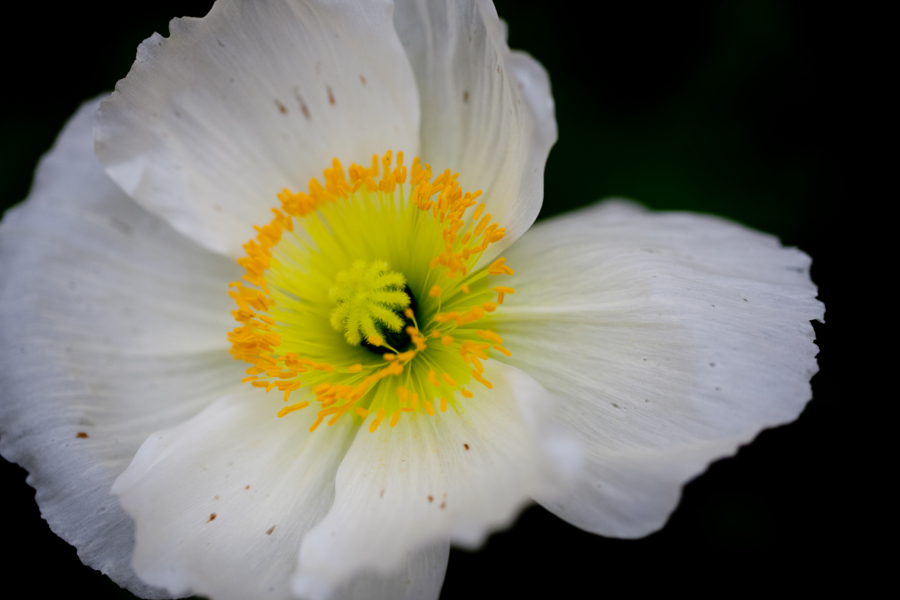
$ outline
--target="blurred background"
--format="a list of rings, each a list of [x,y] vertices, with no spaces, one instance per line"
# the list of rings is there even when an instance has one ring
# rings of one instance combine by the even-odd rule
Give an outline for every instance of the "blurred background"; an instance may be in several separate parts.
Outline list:
[[[875,286],[865,280],[853,251],[882,202],[873,181],[879,160],[862,136],[880,126],[872,115],[879,94],[861,66],[879,53],[869,29],[878,17],[859,7],[851,11],[822,3],[768,0],[679,3],[596,3],[589,13],[579,13],[570,2],[497,1],[498,14],[508,22],[510,46],[532,54],[550,71],[560,135],[547,164],[542,219],[612,195],[634,198],[655,209],[700,211],[724,216],[775,235],[813,256],[813,278],[828,309],[828,326],[817,325],[821,372],[813,378],[814,398],[796,423],[763,432],[755,442],[686,486],[683,500],[664,529],[642,540],[604,539],[578,530],[536,506],[526,510],[510,530],[495,534],[478,553],[453,550],[442,599],[551,595],[593,597],[615,593],[716,590],[727,593],[762,584],[809,590],[813,582],[847,582],[863,574],[848,566],[864,552],[879,511],[868,502],[882,484],[863,475],[872,442],[866,433],[879,397],[867,391],[857,331],[864,312],[852,310],[854,296]],[[3,38],[4,88],[0,113],[0,207],[5,208],[27,197],[35,164],[80,102],[108,90],[129,71],[138,43],[155,31],[166,35],[171,16],[204,16],[212,2],[158,0],[140,8],[79,3],[11,8],[5,28],[22,34]],[[5,556],[1,564],[5,581],[24,578],[37,598],[76,594],[96,598],[131,598],[98,572],[82,566],[73,548],[52,534],[40,515],[22,468],[2,462]]]

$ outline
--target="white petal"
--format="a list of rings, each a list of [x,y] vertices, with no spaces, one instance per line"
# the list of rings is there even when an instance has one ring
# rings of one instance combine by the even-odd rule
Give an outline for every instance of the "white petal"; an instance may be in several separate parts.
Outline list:
[[[242,372],[228,354],[227,337],[232,306],[224,287],[241,272],[232,262],[196,246],[127,198],[106,176],[93,154],[92,123],[99,99],[81,106],[39,166],[29,200],[6,213],[0,231],[0,306],[4,318],[0,324],[0,436],[3,455],[27,468],[43,516],[55,532],[77,548],[82,560],[143,597],[160,597],[158,592],[138,581],[131,569],[132,523],[108,490],[114,478],[124,470],[142,442],[153,431],[183,421],[238,382]]]
[[[506,238],[491,247],[495,254],[511,243],[531,226],[540,209],[543,196],[543,173],[548,154],[557,137],[554,109],[548,76],[543,67],[527,54],[509,51],[505,37],[505,29],[490,2],[479,0],[398,0],[393,20],[415,71],[422,111],[421,132],[421,157],[436,169],[449,168],[460,173],[460,183],[466,191],[483,190],[486,209],[506,230]]]
[[[324,520],[305,537],[300,555],[299,576],[293,581],[296,594],[317,600],[327,597],[333,587],[358,572],[392,572],[405,560],[407,553],[446,539],[470,547],[478,546],[491,530],[507,525],[532,495],[549,488],[555,480],[552,471],[557,467],[548,457],[557,447],[548,449],[552,434],[546,427],[552,404],[545,390],[520,371],[489,360],[484,376],[495,385],[490,391],[480,386],[459,414],[451,408],[431,418],[424,414],[401,418],[395,429],[383,426],[372,434],[363,426],[337,473],[335,504]]]
[[[435,600],[439,597],[446,572],[450,546],[448,542],[440,542],[425,549],[408,553],[405,563],[398,572],[389,574],[365,573],[354,578],[348,583],[339,587],[331,596],[335,600]],[[330,585],[317,589],[319,582],[315,578],[306,581],[301,577],[297,587],[311,592],[309,598],[327,597],[331,591]]]
[[[418,150],[419,109],[413,75],[392,25],[390,2],[328,2],[312,0],[222,1],[204,18],[173,19],[169,39],[155,35],[140,45],[134,67],[99,112],[96,130],[97,154],[112,178],[135,200],[199,243],[215,251],[241,256],[241,246],[256,234],[251,227],[271,220],[270,208],[279,204],[275,195],[284,188],[306,191],[310,177],[320,177],[335,156],[347,167],[352,161],[368,165],[373,153],[402,150],[411,158]]]
[[[177,594],[198,593],[220,600],[254,598],[290,598],[289,578],[296,565],[296,559],[304,534],[326,514],[334,499],[334,476],[356,430],[350,424],[307,431],[315,417],[313,408],[278,419],[275,413],[284,406],[280,393],[270,393],[247,386],[238,393],[220,399],[192,419],[172,429],[154,434],[145,442],[126,471],[116,480],[113,491],[136,522],[134,568],[143,579]]]
[[[559,499],[538,498],[545,506],[578,527],[605,535],[636,537],[660,528],[677,503],[682,484],[703,471],[712,460],[730,455],[764,428],[795,420],[811,396],[809,381],[817,369],[812,319],[822,319],[824,308],[808,275],[809,257],[797,249],[783,248],[776,239],[715,217],[678,213],[647,213],[624,203],[605,204],[539,224],[505,254],[516,273],[509,281],[517,290],[497,313],[497,330],[513,354],[508,362],[523,369],[551,391],[567,397],[558,415],[570,434],[582,442],[586,455],[586,470],[576,486]]]

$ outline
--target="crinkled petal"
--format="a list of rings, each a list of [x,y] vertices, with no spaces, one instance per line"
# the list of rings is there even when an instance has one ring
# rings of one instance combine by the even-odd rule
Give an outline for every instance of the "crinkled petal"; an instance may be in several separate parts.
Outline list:
[[[508,362],[527,372],[549,390],[566,398],[557,414],[561,425],[584,446],[584,473],[565,494],[553,499],[537,497],[543,505],[578,527],[605,535],[635,538],[661,527],[678,502],[681,486],[718,458],[730,455],[765,428],[795,420],[811,396],[809,379],[817,370],[812,318],[822,320],[824,311],[808,273],[810,258],[798,249],[782,247],[775,238],[715,217],[680,213],[650,213],[627,203],[603,204],[539,224],[505,254],[517,273],[509,280],[516,290],[496,314],[496,328],[513,354]]]
[[[361,2],[312,0],[222,0],[204,17],[172,20],[169,39],[156,34],[140,45],[133,68],[99,112],[95,134],[97,154],[112,179],[140,204],[169,222],[174,228],[214,251],[240,256],[242,245],[256,234],[251,226],[267,224],[282,188],[305,192],[311,177],[319,177],[335,156],[347,167],[351,161],[368,165],[373,154],[402,150],[411,158],[418,150],[419,107],[413,75],[391,22],[392,5],[386,1]]]
[[[143,597],[161,597],[162,592],[139,582],[129,566],[133,542],[132,523],[108,489],[150,433],[182,421],[237,384],[241,371],[228,354],[226,334],[230,326],[227,282],[240,274],[233,262],[200,248],[130,200],[107,177],[93,154],[92,123],[99,99],[82,105],[40,164],[29,200],[5,214],[0,230],[0,306],[4,317],[0,325],[0,430],[2,455],[26,468],[43,516],[57,534],[77,548],[81,560]]]
[[[363,425],[337,473],[335,502],[329,514],[305,537],[300,555],[298,576],[294,580],[295,593],[316,600],[327,598],[334,587],[359,572],[393,572],[409,553],[445,540],[471,547],[479,545],[490,531],[508,524],[530,497],[539,492],[550,494],[558,469],[568,467],[575,459],[571,447],[555,437],[547,415],[554,405],[547,392],[532,379],[516,369],[489,360],[484,376],[494,384],[492,391],[479,386],[474,397],[463,402],[458,413],[452,406],[432,418],[424,414],[404,415],[393,429],[383,425],[373,434]]]
[[[449,542],[443,541],[421,550],[408,552],[406,560],[399,570],[390,574],[366,573],[356,576],[349,582],[339,587],[332,595],[333,600],[436,600],[440,595],[448,563],[450,546]],[[331,586],[326,586],[321,590],[311,592],[310,597],[327,596]],[[316,581],[309,581],[311,585],[316,586]]]
[[[333,501],[335,473],[356,432],[349,420],[340,426],[324,427],[312,434],[308,430],[316,415],[312,408],[280,419],[275,414],[284,406],[282,395],[247,386],[239,392],[220,399],[192,419],[172,429],[154,434],[143,444],[128,469],[116,480],[113,491],[136,522],[134,568],[144,580],[177,594],[196,593],[222,600],[253,598],[290,599],[289,581],[304,534],[325,516]]]
[[[547,73],[539,63],[525,53],[508,51],[504,28],[491,2],[479,0],[398,0],[394,16],[396,27],[416,74],[422,111],[421,132],[421,158],[437,169],[449,168],[460,173],[459,180],[464,190],[483,189],[486,209],[506,230],[506,237],[491,248],[492,256],[511,243],[529,228],[538,214],[542,203],[544,166],[549,152],[557,137],[554,107]]]

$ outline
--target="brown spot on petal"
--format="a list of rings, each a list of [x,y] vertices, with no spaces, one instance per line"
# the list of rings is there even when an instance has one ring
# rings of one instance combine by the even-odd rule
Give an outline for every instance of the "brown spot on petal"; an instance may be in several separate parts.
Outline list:
[[[250,485],[246,485],[244,489],[247,490],[250,488]]]
[[[363,85],[367,85],[367,82],[365,77],[363,76],[365,75],[360,74],[359,76],[360,80]]]
[[[330,86],[326,86],[328,97],[329,102],[333,107],[336,103],[335,98],[331,89]]]
[[[431,495],[429,495],[428,498],[429,503],[433,502],[433,496]]]
[[[382,498],[385,492],[385,489],[382,489],[380,493],[379,498]]]
[[[468,91],[464,91],[463,96],[463,102],[466,103],[468,102],[469,98],[469,93]]]
[[[207,522],[207,523],[212,521],[216,519],[217,518],[217,514],[215,513],[211,513],[208,521]]]
[[[468,450],[469,450],[469,445],[466,443],[463,444],[465,449]]]
[[[288,112],[286,106],[283,105],[279,100],[275,99],[274,102],[278,109],[280,113],[285,114]]]
[[[310,120],[311,116],[310,112],[304,101],[297,88],[294,88],[294,96],[297,101],[304,116],[308,120]]]
[[[275,526],[271,526],[266,532],[267,535],[271,535],[273,532],[275,528]]]
[[[75,437],[78,438],[89,438],[89,437],[88,433],[84,432],[78,432]]]

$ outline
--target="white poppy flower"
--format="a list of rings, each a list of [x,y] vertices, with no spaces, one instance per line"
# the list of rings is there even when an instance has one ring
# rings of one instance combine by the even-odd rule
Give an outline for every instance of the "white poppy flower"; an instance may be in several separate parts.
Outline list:
[[[78,548],[81,559],[141,596],[154,598],[196,593],[218,598],[437,598],[452,543],[475,548],[533,498],[572,524],[603,536],[639,537],[663,526],[684,483],[767,427],[794,420],[810,397],[809,379],[817,370],[811,320],[824,317],[804,254],[765,235],[711,216],[652,213],[625,202],[607,202],[530,227],[541,206],[544,162],[557,135],[547,74],[533,59],[506,47],[503,27],[488,1],[220,1],[205,18],[172,21],[170,39],[153,36],[139,47],[136,64],[111,97],[83,105],[40,165],[29,200],[6,215],[1,227],[2,454],[29,469],[42,512],[54,531]]]

